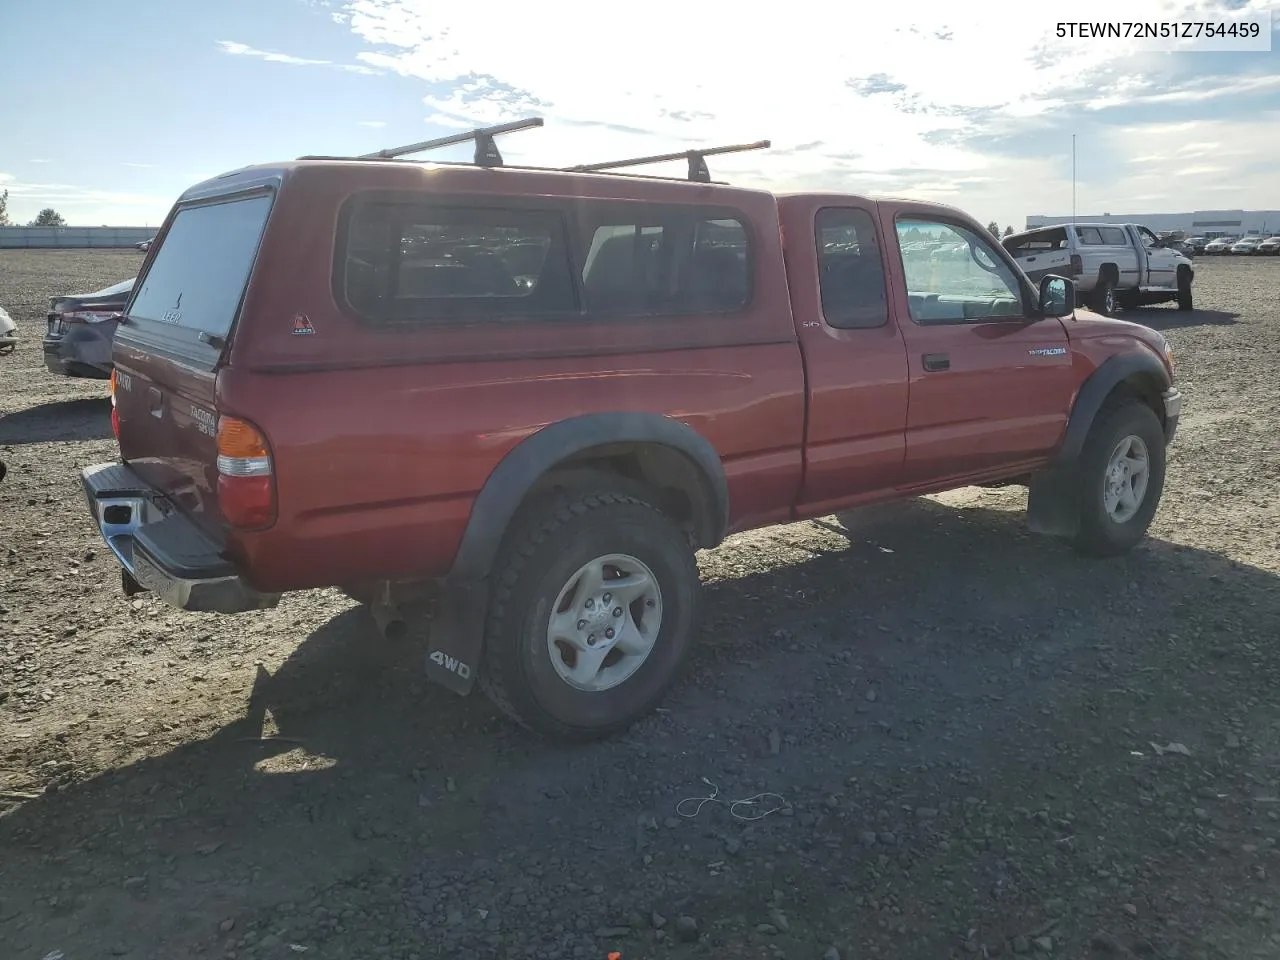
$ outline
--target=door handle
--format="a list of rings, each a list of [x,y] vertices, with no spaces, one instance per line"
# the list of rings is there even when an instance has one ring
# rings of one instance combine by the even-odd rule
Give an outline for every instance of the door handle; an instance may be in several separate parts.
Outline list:
[[[949,355],[944,353],[936,353],[934,354],[922,354],[922,360],[923,366],[926,371],[934,372],[946,370],[950,368],[950,364]]]
[[[155,387],[149,387],[148,391],[149,411],[153,417],[160,418],[163,416],[163,397],[160,390]]]

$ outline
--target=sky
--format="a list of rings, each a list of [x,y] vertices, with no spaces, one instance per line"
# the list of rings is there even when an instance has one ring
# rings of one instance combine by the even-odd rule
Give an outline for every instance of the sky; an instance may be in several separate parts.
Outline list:
[[[714,178],[776,190],[814,189],[923,198],[957,205],[979,219],[1021,228],[1027,215],[1072,212],[1072,135],[1076,136],[1076,204],[1080,214],[1181,212],[1199,209],[1280,209],[1280,0],[1074,0],[1065,7],[1004,0],[905,0],[887,4],[796,0],[758,7],[707,0],[652,0],[632,5],[563,0],[541,5],[500,0],[471,4],[418,0],[140,0],[46,0],[9,5],[0,33],[0,180],[13,222],[23,224],[50,205],[76,225],[157,226],[181,191],[207,177],[249,164],[316,154],[355,154],[530,115],[545,117],[545,127],[499,138],[508,162],[562,165],[769,139],[772,149],[709,160]],[[1188,20],[1229,10],[1272,11],[1272,52],[1152,51],[1131,40],[1057,39],[1056,20]],[[468,151],[453,147],[433,156],[465,160]]]

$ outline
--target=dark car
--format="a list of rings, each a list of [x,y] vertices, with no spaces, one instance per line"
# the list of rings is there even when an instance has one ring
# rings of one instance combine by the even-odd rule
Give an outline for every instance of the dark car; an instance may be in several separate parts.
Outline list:
[[[112,368],[112,343],[119,316],[123,312],[133,288],[136,277],[91,293],[54,297],[50,299],[46,334],[42,343],[48,371],[74,377],[109,379]]]

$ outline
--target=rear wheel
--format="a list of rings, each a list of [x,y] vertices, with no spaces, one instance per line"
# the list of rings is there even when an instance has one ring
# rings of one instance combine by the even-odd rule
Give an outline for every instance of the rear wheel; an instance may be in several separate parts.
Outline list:
[[[1182,311],[1193,311],[1192,277],[1189,270],[1184,267],[1178,270],[1177,279],[1177,299],[1178,309]]]
[[[554,502],[535,508],[510,539],[496,567],[485,641],[485,659],[480,682],[494,703],[517,722],[544,736],[573,740],[597,739],[625,729],[658,705],[683,662],[693,637],[701,581],[686,532],[641,497],[609,491],[576,492],[561,494]]]
[[[1117,310],[1117,299],[1115,282],[1108,278],[1100,278],[1093,292],[1092,305],[1095,312],[1105,316],[1113,316]]]
[[[1144,538],[1156,511],[1163,489],[1166,461],[1165,437],[1160,421],[1150,407],[1137,400],[1124,400],[1104,408],[1087,437],[1079,462],[1080,492],[1080,526],[1075,541],[1076,548],[1085,555],[1107,557],[1126,553]]]

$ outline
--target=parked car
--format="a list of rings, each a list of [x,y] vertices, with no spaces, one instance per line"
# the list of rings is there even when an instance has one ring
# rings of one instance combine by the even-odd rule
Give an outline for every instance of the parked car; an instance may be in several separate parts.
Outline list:
[[[18,340],[16,324],[6,310],[0,307],[0,355],[10,354],[15,350]]]
[[[1235,255],[1253,255],[1262,241],[1262,237],[1245,237],[1232,244],[1229,249],[1230,254]]]
[[[1261,241],[1254,252],[1261,255],[1280,255],[1280,236],[1273,236]]]
[[[1205,247],[1204,253],[1212,255],[1220,255],[1228,253],[1231,247],[1236,241],[1237,238],[1231,237],[1220,237],[1209,242]]]
[[[1034,229],[1004,238],[1002,243],[1032,280],[1051,273],[1071,277],[1093,310],[1108,317],[1118,310],[1176,300],[1180,310],[1192,310],[1194,269],[1190,259],[1140,224],[1079,223]]]
[[[179,609],[237,614],[274,606],[285,592],[336,585],[366,604],[386,637],[423,618],[427,675],[461,694],[478,681],[501,710],[541,734],[578,740],[621,730],[659,704],[695,640],[700,587],[694,551],[718,546],[731,533],[974,484],[1030,486],[1028,524],[1097,557],[1124,554],[1142,540],[1157,508],[1182,403],[1166,339],[1150,328],[1077,311],[1071,280],[1047,274],[1034,285],[981,223],[952,206],[831,193],[781,195],[711,183],[703,153],[690,156],[690,181],[599,172],[503,168],[490,131],[476,131],[478,165],[398,162],[319,158],[247,167],[189,188],[167,217],[115,338],[112,401],[120,458],[82,471],[88,507],[124,571],[125,593],[149,590]],[[924,237],[966,252],[951,262],[904,256],[902,241]],[[620,170],[660,157],[611,163]]]
[[[1210,239],[1206,237],[1197,236],[1188,238],[1183,241],[1183,252],[1190,256],[1203,253],[1205,247]]]
[[[54,297],[50,299],[46,333],[42,342],[46,366],[50,372],[78,378],[109,379],[112,368],[112,343],[119,319],[135,283],[133,278],[91,293]]]
[[[138,250],[146,252],[149,249],[155,238],[153,237],[135,244],[135,246]]]

